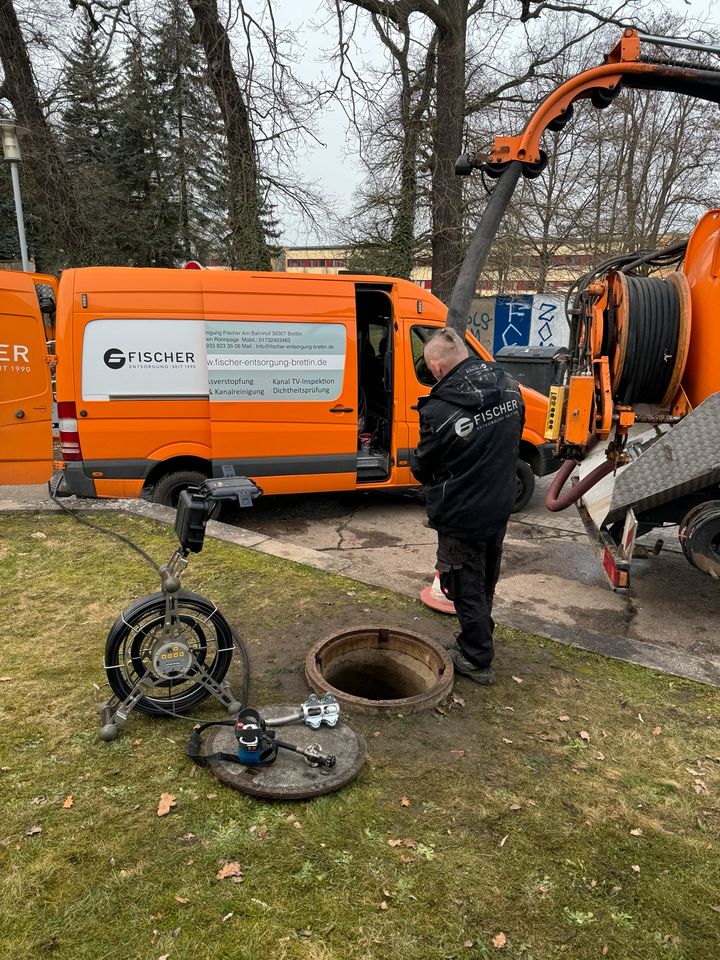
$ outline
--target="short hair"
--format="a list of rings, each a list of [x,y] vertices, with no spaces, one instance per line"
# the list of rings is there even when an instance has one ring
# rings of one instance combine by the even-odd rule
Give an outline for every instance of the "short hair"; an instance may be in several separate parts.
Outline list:
[[[424,348],[425,357],[431,354],[433,359],[444,364],[448,363],[454,365],[468,356],[468,349],[464,340],[456,331],[451,328],[445,327],[434,333],[427,341]]]

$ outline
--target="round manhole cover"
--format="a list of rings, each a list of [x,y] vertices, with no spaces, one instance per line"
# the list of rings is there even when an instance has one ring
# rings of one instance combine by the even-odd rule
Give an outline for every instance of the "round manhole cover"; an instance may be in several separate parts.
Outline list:
[[[333,729],[323,725],[316,731],[301,723],[277,727],[276,734],[277,738],[303,747],[318,743],[323,751],[336,756],[336,765],[329,769],[309,764],[304,758],[290,751],[279,749],[276,761],[268,766],[253,767],[219,760],[209,760],[207,766],[221,782],[244,793],[260,798],[273,799],[306,799],[336,791],[350,782],[356,777],[366,760],[366,745],[363,737],[341,721]],[[234,753],[237,749],[237,741],[232,726],[212,727],[207,736],[204,752],[210,755],[217,752]],[[297,711],[297,705],[279,704],[264,706],[260,712],[265,721]]]
[[[453,668],[450,656],[435,640],[395,627],[366,626],[342,630],[321,640],[309,652],[306,659],[306,677],[311,687],[319,694],[329,691],[342,703],[359,711],[372,714],[396,710],[410,713],[436,706],[452,688]]]

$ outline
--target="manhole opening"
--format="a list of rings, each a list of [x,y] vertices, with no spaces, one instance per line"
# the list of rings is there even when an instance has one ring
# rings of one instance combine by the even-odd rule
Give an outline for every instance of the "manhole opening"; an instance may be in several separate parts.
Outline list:
[[[399,652],[369,649],[355,651],[341,655],[323,669],[323,676],[335,688],[353,696],[375,701],[403,699],[416,696],[430,690],[438,681],[437,673],[415,658]]]
[[[330,689],[339,700],[362,712],[376,713],[401,707],[404,711],[411,712],[435,706],[452,687],[452,662],[446,652],[434,642],[423,636],[399,629],[369,626],[341,631],[317,643],[308,654],[306,661],[306,676],[313,689],[319,693]]]

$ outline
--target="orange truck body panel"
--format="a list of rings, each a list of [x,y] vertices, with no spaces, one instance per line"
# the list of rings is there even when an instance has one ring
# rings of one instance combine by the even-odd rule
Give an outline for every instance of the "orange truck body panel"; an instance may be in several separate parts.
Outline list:
[[[413,328],[443,326],[447,308],[428,292],[410,282],[380,277],[96,267],[64,271],[59,287],[56,324],[58,404],[74,403],[82,462],[65,464],[68,485],[72,474],[80,483],[79,495],[102,497],[136,497],[165,470],[198,467],[219,475],[226,466],[256,479],[267,494],[403,487],[416,485],[409,468],[409,451],[417,444],[419,427],[416,403],[431,388],[419,380],[411,344]],[[358,439],[360,322],[362,296],[370,297],[386,331],[386,365],[381,380],[389,386],[387,471],[381,478],[360,478],[358,464]],[[544,449],[537,462],[552,457],[543,436],[547,399],[531,390],[523,389],[527,409],[524,442]],[[256,369],[259,363],[277,363],[295,348],[301,372]],[[490,355],[468,334],[471,347],[487,360]],[[249,351],[256,367],[244,376],[242,371]],[[302,374],[302,364],[314,372]]]
[[[33,274],[7,271],[1,277],[2,291],[0,298],[0,485],[40,483],[48,480],[52,471],[52,388],[43,323],[35,290]]]
[[[687,358],[681,384],[692,406],[696,407],[709,396],[720,391],[720,210],[716,209],[706,213],[697,224],[690,237],[682,269],[686,276],[690,287],[692,308],[691,331]]]

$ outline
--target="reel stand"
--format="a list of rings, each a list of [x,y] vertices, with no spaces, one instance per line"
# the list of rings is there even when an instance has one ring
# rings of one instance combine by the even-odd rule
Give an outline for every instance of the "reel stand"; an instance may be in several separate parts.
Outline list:
[[[114,740],[132,710],[155,716],[174,716],[188,711],[211,696],[215,697],[231,715],[243,709],[224,680],[232,659],[234,644],[233,631],[216,606],[204,597],[181,590],[181,576],[187,566],[189,554],[200,552],[204,544],[206,525],[216,504],[232,500],[244,508],[250,507],[263,491],[250,480],[241,476],[208,480],[198,487],[191,487],[180,493],[175,526],[180,545],[168,562],[159,569],[161,591],[137,600],[122,612],[111,629],[106,642],[104,666],[114,697],[100,706],[103,725],[99,736],[106,741]]]

